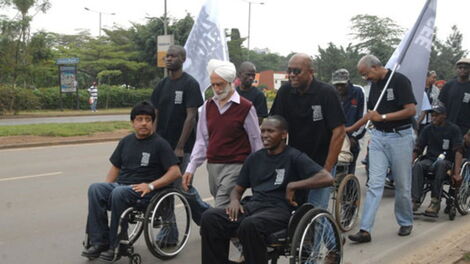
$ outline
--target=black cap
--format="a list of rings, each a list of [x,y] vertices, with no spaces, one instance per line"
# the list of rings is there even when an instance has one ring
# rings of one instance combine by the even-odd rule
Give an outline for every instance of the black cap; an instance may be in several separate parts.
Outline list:
[[[444,106],[436,105],[435,107],[434,105],[430,111],[433,112],[435,112],[439,114],[447,114],[447,111],[445,107]]]

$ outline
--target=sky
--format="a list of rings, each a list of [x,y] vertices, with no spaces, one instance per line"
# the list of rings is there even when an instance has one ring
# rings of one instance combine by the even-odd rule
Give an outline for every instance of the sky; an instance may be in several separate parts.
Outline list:
[[[391,18],[399,25],[405,29],[411,28],[415,22],[426,0],[290,0],[286,1],[278,0],[256,0],[251,3],[251,21],[250,48],[266,48],[281,55],[286,55],[292,52],[303,52],[313,55],[318,54],[318,47],[326,47],[329,42],[345,46],[349,43],[354,41],[351,36],[350,18],[358,14],[365,14]],[[159,17],[163,15],[165,0],[49,0],[53,6],[44,14],[40,13],[35,16],[32,22],[32,32],[42,30],[66,34],[72,34],[84,29],[89,30],[92,35],[97,36],[99,27],[99,12],[102,12],[102,28],[111,28],[115,25],[130,27],[132,22],[144,24],[148,17]],[[470,24],[468,18],[470,11],[470,0],[438,0],[437,9],[436,25],[438,29],[438,38],[444,40],[450,34],[452,25],[457,25],[464,38],[462,47],[470,51]],[[248,30],[249,5],[247,0],[220,0],[222,8],[219,10],[222,28],[238,28],[243,38],[247,36]],[[189,12],[195,19],[205,0],[167,0],[167,11],[169,17],[181,19]],[[0,13],[12,17],[17,13],[13,11],[4,9]],[[86,11],[86,7],[96,12]]]

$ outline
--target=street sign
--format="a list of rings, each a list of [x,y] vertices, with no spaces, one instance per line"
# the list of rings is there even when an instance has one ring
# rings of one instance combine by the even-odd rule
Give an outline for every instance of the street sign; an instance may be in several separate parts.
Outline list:
[[[79,58],[60,58],[56,60],[56,64],[60,65],[73,64],[78,64],[79,62]]]
[[[165,68],[165,63],[164,59],[168,50],[170,46],[174,44],[174,36],[172,35],[161,35],[157,37],[157,67]]]

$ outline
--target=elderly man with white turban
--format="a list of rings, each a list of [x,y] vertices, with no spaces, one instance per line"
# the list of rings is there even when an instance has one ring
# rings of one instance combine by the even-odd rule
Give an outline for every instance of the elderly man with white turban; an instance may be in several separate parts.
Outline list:
[[[215,200],[215,207],[220,207],[228,205],[230,201],[230,194],[235,184],[243,163],[249,154],[259,150],[262,146],[257,114],[251,102],[240,96],[233,87],[232,83],[236,76],[235,66],[230,62],[215,60],[210,60],[207,69],[210,76],[211,87],[214,93],[213,98],[207,100],[201,110],[197,126],[196,141],[191,155],[190,162],[183,176],[183,188],[188,189],[197,168],[207,159],[207,166],[210,191]]]

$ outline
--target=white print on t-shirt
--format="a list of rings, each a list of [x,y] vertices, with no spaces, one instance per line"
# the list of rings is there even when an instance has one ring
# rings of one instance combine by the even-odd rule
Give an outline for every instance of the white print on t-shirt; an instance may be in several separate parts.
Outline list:
[[[395,99],[394,94],[393,88],[389,88],[388,90],[387,88],[387,101],[393,101]]]
[[[311,108],[312,106],[313,114],[313,121],[318,121],[323,120],[322,110],[321,105],[312,105]]]
[[[173,103],[178,104],[182,104],[183,100],[183,91],[175,91],[175,102]]]
[[[443,139],[443,143],[442,148],[444,150],[448,150],[450,145],[450,140],[448,139]]]
[[[142,152],[141,166],[147,166],[149,165],[150,153]]]
[[[281,185],[283,183],[285,174],[285,169],[277,169],[275,170],[277,175],[276,174],[276,179],[274,183],[274,185]]]
[[[470,93],[464,93],[463,102],[464,103],[469,103],[470,101]]]

